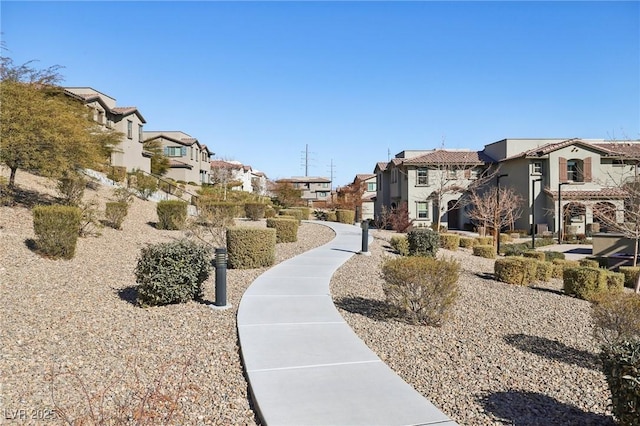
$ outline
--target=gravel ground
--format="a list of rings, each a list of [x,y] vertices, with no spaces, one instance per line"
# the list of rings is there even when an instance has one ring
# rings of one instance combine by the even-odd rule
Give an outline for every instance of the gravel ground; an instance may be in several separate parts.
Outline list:
[[[493,261],[473,256],[466,248],[457,251],[439,250],[439,256],[458,259],[461,264],[461,295],[455,306],[453,317],[440,328],[408,325],[386,315],[379,266],[384,259],[394,256],[387,243],[391,233],[373,230],[376,239],[370,246],[371,257],[355,256],[334,275],[331,286],[334,301],[347,321],[364,342],[406,381],[453,419],[462,425],[614,425],[608,406],[610,402],[608,389],[604,376],[599,370],[597,357],[598,349],[593,339],[589,302],[561,295],[561,280],[524,287],[505,284],[492,280]]]
[[[197,302],[145,309],[135,306],[134,270],[140,249],[150,243],[169,241],[183,236],[183,231],[161,231],[148,224],[157,220],[154,203],[135,199],[121,230],[102,228],[100,236],[79,239],[75,258],[70,261],[45,259],[32,252],[25,241],[34,238],[31,211],[23,207],[0,207],[0,296],[2,300],[0,373],[2,377],[0,396],[0,423],[33,424],[63,424],[63,417],[51,411],[56,407],[63,410],[68,419],[83,419],[92,425],[108,419],[107,424],[114,424],[117,418],[135,417],[138,407],[138,425],[146,418],[149,424],[208,425],[257,424],[251,405],[240,359],[236,328],[237,307],[244,290],[264,269],[228,270],[227,297],[232,309],[217,311]],[[329,241],[335,235],[329,228],[314,224],[301,224],[298,242],[276,245],[277,263]],[[54,187],[48,180],[18,172],[17,184],[28,193],[38,191],[39,201],[44,201],[43,194],[55,195]],[[112,190],[102,187],[96,191],[86,190],[85,199],[98,199],[102,210]],[[213,271],[206,285],[205,300],[215,300]],[[264,221],[241,223],[265,227]],[[153,410],[166,417],[153,417]],[[126,407],[121,415],[118,407]]]

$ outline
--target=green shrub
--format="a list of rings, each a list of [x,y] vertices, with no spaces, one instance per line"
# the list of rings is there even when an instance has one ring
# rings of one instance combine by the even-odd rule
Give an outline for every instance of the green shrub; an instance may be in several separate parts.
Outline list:
[[[549,282],[552,277],[554,272],[555,266],[552,262],[537,260],[536,278],[538,281]]]
[[[486,237],[476,237],[477,245],[493,245],[494,240],[493,237],[489,236],[484,236]]]
[[[552,238],[548,238],[544,237],[546,238],[537,238],[535,239],[535,243],[536,247],[541,247],[545,246],[552,245],[556,244],[556,241]]]
[[[593,299],[601,293],[607,291],[607,271],[603,269],[586,267],[570,267],[563,270],[563,287],[565,293],[589,301]]]
[[[122,224],[128,212],[128,207],[129,205],[125,202],[107,202],[106,204],[105,217],[107,222],[112,228],[117,229],[121,229]]]
[[[459,242],[459,246],[465,248],[472,248],[477,242],[475,238],[465,237],[461,237]]]
[[[256,221],[261,219],[265,217],[266,205],[263,203],[246,203],[244,206],[245,216],[252,221]]]
[[[228,267],[236,269],[250,269],[271,266],[275,261],[275,249],[277,238],[277,231],[272,228],[263,229],[253,228],[236,227],[227,229],[226,233],[228,254]]]
[[[545,260],[549,262],[553,262],[553,260],[558,259],[564,260],[565,258],[565,254],[561,252],[553,251],[544,251],[545,256]]]
[[[337,211],[336,209],[336,215],[338,223],[353,224],[355,221],[355,211],[351,210],[338,209]]]
[[[640,339],[627,341],[609,346],[604,346],[600,356],[603,365],[603,369],[611,394],[613,415],[621,425],[630,426],[640,425]]]
[[[636,283],[640,272],[640,267],[620,266],[618,270],[620,273],[624,274],[625,279],[624,280],[624,284],[626,287],[635,288]]]
[[[530,250],[523,253],[523,257],[536,259],[537,260],[544,261],[546,258],[544,252],[541,252],[533,250]]]
[[[640,339],[640,295],[634,293],[614,292],[605,292],[595,298],[592,307],[591,314],[594,324],[594,336],[599,343],[609,345],[619,343],[626,340],[635,340]]]
[[[536,273],[537,263],[536,259],[520,257],[508,257],[504,258],[496,259],[494,266],[494,273],[497,280],[505,283],[521,285],[528,285],[536,280]]]
[[[107,178],[112,180],[114,182],[124,182],[127,175],[127,171],[126,167],[122,166],[113,166],[108,169]]]
[[[456,234],[443,234],[445,233],[439,235],[439,241],[440,247],[446,249],[455,251],[459,247],[460,241],[460,236]]]
[[[148,175],[139,172],[135,174],[135,188],[138,190],[140,197],[146,200],[154,193],[158,190],[158,179],[152,176]]]
[[[274,228],[276,231],[276,243],[282,243],[293,242],[297,241],[297,235],[299,226],[298,221],[294,218],[290,219],[274,218],[269,218],[266,222],[267,228]]]
[[[409,256],[409,243],[407,237],[404,235],[395,235],[391,237],[390,242],[391,247],[402,256]]]
[[[599,262],[596,260],[583,258],[579,260],[579,265],[584,267],[599,268],[600,266]]]
[[[187,216],[187,203],[179,200],[165,200],[157,203],[156,209],[159,220],[157,226],[158,229],[171,230],[176,230],[183,229],[185,225]]]
[[[551,262],[554,264],[553,278],[563,278],[563,273],[565,268],[574,267],[578,267],[580,266],[578,261],[569,260],[561,259],[555,259]]]
[[[501,245],[501,252],[506,256],[523,256],[525,252],[531,251],[530,244],[526,243],[516,243],[510,244]]]
[[[60,193],[63,204],[70,206],[79,206],[82,200],[87,184],[87,180],[79,173],[72,171],[66,173],[63,177],[58,180],[57,187],[58,192]]]
[[[496,257],[496,248],[492,245],[475,245],[473,248],[473,255],[475,256],[492,259]]]
[[[335,211],[331,211],[327,212],[327,219],[325,220],[332,222],[337,222],[337,215]]]
[[[499,236],[501,244],[502,243],[509,243],[513,241],[513,239],[510,234],[502,233]]]
[[[297,206],[299,207],[291,207],[291,209],[298,210],[300,210],[302,214],[301,215],[301,219],[304,220],[308,220],[311,214],[311,209],[308,207],[303,207]]]
[[[82,218],[82,213],[81,209],[71,206],[65,206],[54,205],[50,206],[38,206],[33,208],[33,219],[34,231],[36,238],[36,246],[39,253],[48,257],[55,258],[70,259],[74,257],[78,237]]]
[[[625,278],[623,274],[610,271],[607,271],[606,278],[607,288],[610,293],[621,293],[624,289],[624,280]]]
[[[422,229],[415,229],[408,232],[407,237],[409,248],[409,254],[412,256],[420,256],[435,257],[439,247],[439,234],[433,230],[424,228]]]
[[[438,260],[431,258],[416,256],[410,256],[387,260],[382,267],[382,273],[384,280],[383,289],[387,302],[395,313],[410,323],[417,324],[441,325],[448,317],[459,294],[458,281],[460,267],[458,263],[452,260]]]
[[[300,210],[298,209],[289,208],[285,209],[281,209],[278,214],[281,216],[289,216],[293,217],[300,222],[304,219],[303,218],[304,213]]]
[[[277,214],[276,210],[271,206],[267,206],[265,210],[264,218],[271,218],[276,216]]]
[[[211,252],[206,247],[187,240],[181,240],[172,242],[155,244],[143,248],[135,270],[136,282],[138,283],[137,294],[138,303],[143,306],[154,306],[175,303],[181,303],[200,298],[203,294],[203,283],[207,280],[211,266]]]

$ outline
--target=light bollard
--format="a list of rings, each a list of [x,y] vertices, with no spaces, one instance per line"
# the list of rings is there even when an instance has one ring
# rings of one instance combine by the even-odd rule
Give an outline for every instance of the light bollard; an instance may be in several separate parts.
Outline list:
[[[215,309],[226,309],[232,307],[228,303],[227,305],[226,296],[227,257],[227,252],[226,248],[216,248],[215,251],[214,265],[215,269],[215,300],[214,304],[209,306]]]
[[[368,221],[364,220],[361,224],[362,232],[362,241],[361,250],[358,254],[366,255],[370,255],[370,253],[368,250]]]

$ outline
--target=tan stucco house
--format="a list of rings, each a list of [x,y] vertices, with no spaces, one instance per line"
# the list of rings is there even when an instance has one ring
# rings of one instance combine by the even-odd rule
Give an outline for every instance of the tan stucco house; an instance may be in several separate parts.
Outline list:
[[[282,179],[279,179],[278,182],[288,182],[292,184],[294,188],[302,190],[302,198],[309,206],[320,207],[324,207],[331,199],[331,179],[323,177],[306,177],[294,177]]]
[[[83,102],[93,113],[93,120],[106,128],[113,129],[123,134],[121,142],[112,148],[111,161],[111,166],[126,167],[128,173],[139,169],[150,174],[150,160],[151,154],[143,150],[143,126],[146,122],[137,108],[133,106],[127,107],[116,107],[116,99],[102,93],[90,87],[64,87],[64,94]]]
[[[169,158],[169,170],[166,176],[177,181],[189,182],[198,184],[209,183],[210,179],[210,158],[213,154],[205,144],[200,143],[197,139],[181,131],[143,131],[144,142],[159,141],[162,147],[164,155]]]

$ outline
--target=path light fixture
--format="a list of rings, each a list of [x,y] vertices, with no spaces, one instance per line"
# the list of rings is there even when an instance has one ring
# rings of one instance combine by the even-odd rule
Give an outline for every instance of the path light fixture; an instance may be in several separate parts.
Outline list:
[[[498,213],[500,210],[500,179],[503,177],[508,177],[508,174],[500,174],[498,175],[497,176],[497,205]],[[498,230],[497,247],[497,253],[499,256],[500,252],[500,233],[501,229]]]
[[[535,226],[536,228],[535,219],[535,183],[537,182],[541,182],[543,178],[537,178],[539,179],[534,179],[532,182],[532,249],[535,249],[535,237],[536,231]]]

